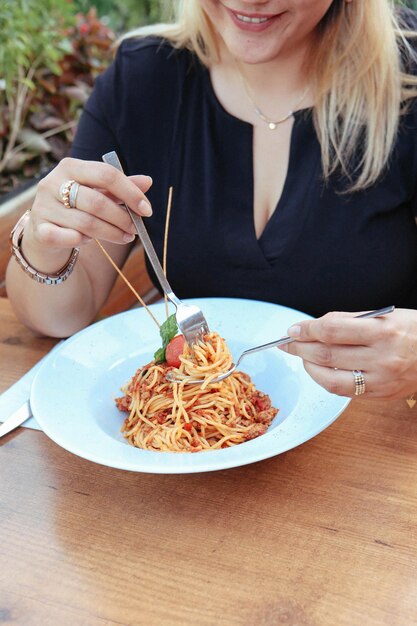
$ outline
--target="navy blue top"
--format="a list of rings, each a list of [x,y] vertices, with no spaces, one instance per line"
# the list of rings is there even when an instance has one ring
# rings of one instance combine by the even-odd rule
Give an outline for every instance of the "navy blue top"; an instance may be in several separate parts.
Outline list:
[[[167,43],[154,38],[126,40],[121,46],[114,62],[98,79],[79,124],[71,155],[83,159],[101,160],[103,153],[116,149],[128,174],[150,174],[155,182],[148,195],[155,213],[145,222],[158,254],[162,258],[166,206],[169,186],[174,188],[167,258],[168,278],[178,297],[222,296],[264,300],[296,308],[317,316],[331,310],[365,310],[393,304],[399,307],[417,308],[417,228],[413,217],[417,214],[417,104],[401,121],[401,128],[388,171],[371,189],[343,196],[344,179],[335,176],[325,185],[322,179],[320,149],[313,125],[310,108],[295,112],[287,177],[279,203],[259,239],[255,235],[253,209],[253,125],[234,117],[223,108],[213,90],[207,69],[187,50],[176,51]]]

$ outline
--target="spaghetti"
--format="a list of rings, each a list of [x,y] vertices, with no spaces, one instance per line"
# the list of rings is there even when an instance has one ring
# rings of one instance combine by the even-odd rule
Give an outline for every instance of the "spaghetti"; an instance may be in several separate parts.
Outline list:
[[[129,442],[136,447],[154,451],[195,452],[225,448],[236,445],[262,435],[267,429],[279,410],[272,407],[269,396],[257,390],[247,373],[236,371],[223,381],[210,384],[211,380],[230,368],[233,361],[225,341],[217,333],[211,332],[191,350],[187,344],[179,358],[181,365],[177,368],[153,361],[137,370],[130,382],[122,390],[125,395],[115,401],[119,409],[129,413],[124,422],[122,432]],[[168,371],[174,372],[181,382],[170,382],[165,378]],[[204,384],[186,384],[186,379],[204,379]]]

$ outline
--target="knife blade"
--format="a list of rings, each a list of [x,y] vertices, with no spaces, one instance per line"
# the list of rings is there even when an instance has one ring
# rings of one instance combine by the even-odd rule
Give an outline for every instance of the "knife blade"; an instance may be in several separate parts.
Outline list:
[[[0,437],[1,437],[7,434],[12,430],[19,426],[32,416],[32,412],[30,406],[29,399],[9,418],[2,424],[0,426]]]

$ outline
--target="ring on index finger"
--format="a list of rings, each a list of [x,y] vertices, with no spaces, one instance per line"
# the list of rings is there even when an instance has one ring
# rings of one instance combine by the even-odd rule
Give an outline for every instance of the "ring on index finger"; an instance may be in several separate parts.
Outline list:
[[[59,192],[62,202],[66,208],[76,208],[76,200],[80,185],[74,180],[68,180],[63,183],[60,187]]]

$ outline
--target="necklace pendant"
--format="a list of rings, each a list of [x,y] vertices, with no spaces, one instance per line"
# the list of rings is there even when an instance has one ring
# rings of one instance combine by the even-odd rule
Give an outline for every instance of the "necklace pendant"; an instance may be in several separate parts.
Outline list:
[[[277,127],[277,123],[273,122],[269,122],[268,125],[269,129],[271,130],[275,130]]]

